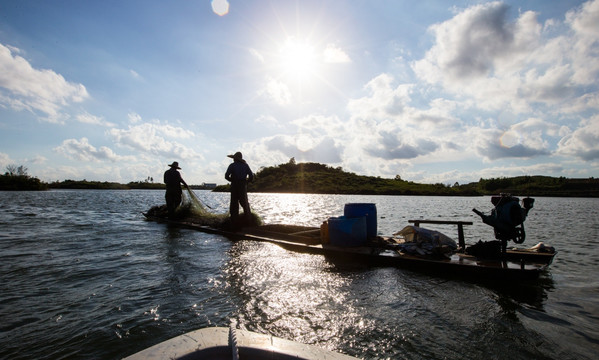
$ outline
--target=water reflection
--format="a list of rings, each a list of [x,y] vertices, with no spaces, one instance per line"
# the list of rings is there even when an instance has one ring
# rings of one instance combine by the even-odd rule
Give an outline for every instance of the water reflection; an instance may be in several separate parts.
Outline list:
[[[329,348],[334,347],[341,338],[344,331],[349,327],[354,329],[364,323],[361,315],[352,302],[348,300],[348,283],[351,279],[327,270],[333,266],[321,256],[289,252],[276,245],[246,241],[242,241],[235,244],[231,251],[232,258],[226,267],[226,280],[240,299],[242,304],[239,309],[239,324],[252,324],[249,330],[263,332],[312,344],[325,342]]]

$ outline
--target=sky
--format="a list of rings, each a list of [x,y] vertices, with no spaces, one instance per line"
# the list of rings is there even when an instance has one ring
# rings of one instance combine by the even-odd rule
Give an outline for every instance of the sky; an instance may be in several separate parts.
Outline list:
[[[599,0],[583,1],[521,0],[517,1],[287,0],[115,0],[95,1],[63,0],[0,0],[0,173],[9,165],[26,166],[29,174],[45,181],[80,180],[120,182],[145,181],[161,182],[163,172],[176,160],[187,184],[225,183],[224,174],[234,152],[241,151],[253,171],[289,162],[317,162],[361,175],[403,179],[420,183],[463,184],[489,178],[535,175],[575,178],[599,177]]]

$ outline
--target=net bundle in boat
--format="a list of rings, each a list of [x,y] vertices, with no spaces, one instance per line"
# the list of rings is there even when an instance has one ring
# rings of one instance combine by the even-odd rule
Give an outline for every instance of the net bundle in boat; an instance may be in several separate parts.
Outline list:
[[[199,200],[193,191],[187,188],[187,191],[184,203],[178,210],[182,216],[187,220],[197,224],[205,225],[217,228],[227,229],[231,228],[231,219],[229,213],[219,214],[208,211],[205,207],[201,200]],[[250,217],[243,220],[243,226],[255,226],[262,225],[262,220],[256,213],[251,212]],[[187,206],[189,210],[185,210]]]
[[[218,214],[210,212],[206,208],[191,189],[187,188],[184,199],[183,205],[178,210],[183,217],[195,223],[216,227],[222,227],[223,223],[229,218],[229,214]]]
[[[223,229],[228,229],[232,228],[231,223],[231,219],[228,213],[214,213],[209,211],[190,188],[183,192],[183,200],[181,205],[176,209],[175,216],[175,220],[181,221]],[[168,213],[166,205],[152,207],[145,215],[159,218],[168,218]],[[243,226],[254,226],[261,225],[262,221],[258,215],[252,212],[249,219],[244,219]]]

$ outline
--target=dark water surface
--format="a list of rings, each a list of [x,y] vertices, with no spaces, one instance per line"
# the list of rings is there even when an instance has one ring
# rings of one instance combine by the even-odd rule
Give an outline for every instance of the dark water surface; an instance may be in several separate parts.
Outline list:
[[[290,252],[272,244],[245,241],[233,242],[224,237],[144,221],[141,212],[163,202],[163,191],[84,191],[0,192],[0,359],[119,359],[161,341],[202,327],[227,326],[235,318],[241,328],[318,346],[367,359],[595,359],[599,350],[599,199],[537,198],[526,224],[528,247],[542,240],[560,250],[554,262],[536,286],[497,287],[426,275],[400,269],[334,262],[323,256]],[[455,198],[432,197],[249,194],[251,205],[266,223],[291,223],[317,226],[328,217],[342,215],[345,202],[371,202],[377,204],[379,233],[392,234],[407,225],[407,219],[419,218],[472,221],[476,224],[466,229],[466,243],[493,239],[492,230],[470,211],[474,207],[487,213],[491,208],[490,197]],[[198,197],[221,214],[227,210],[228,195],[197,191]],[[455,238],[455,228],[436,228]]]

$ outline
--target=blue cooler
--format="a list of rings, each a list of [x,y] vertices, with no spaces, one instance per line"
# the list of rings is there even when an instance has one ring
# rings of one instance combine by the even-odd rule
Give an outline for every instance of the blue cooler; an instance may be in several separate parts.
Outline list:
[[[367,240],[367,230],[366,217],[363,216],[359,217],[348,217],[343,216],[339,217],[332,217],[328,219],[328,230],[330,242],[331,245],[351,247],[352,246],[361,246],[366,244]]]
[[[376,204],[372,203],[346,203],[344,209],[344,216],[349,218],[354,217],[359,217],[366,216],[367,236],[369,238],[377,236],[377,215]]]

